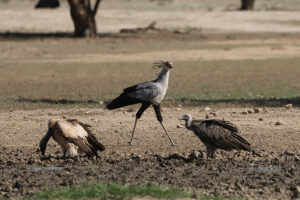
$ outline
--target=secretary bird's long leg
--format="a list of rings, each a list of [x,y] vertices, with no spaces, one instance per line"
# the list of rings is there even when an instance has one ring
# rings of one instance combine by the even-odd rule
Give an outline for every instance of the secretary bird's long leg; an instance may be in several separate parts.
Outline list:
[[[164,125],[161,121],[160,123],[164,130],[169,139],[172,146],[176,146],[175,145],[172,139],[169,135],[165,127],[164,126]]]
[[[131,147],[132,144],[132,140],[133,140],[136,127],[138,119],[142,116],[143,112],[151,105],[148,103],[143,103],[142,105],[136,114],[136,117],[132,133],[131,140],[128,142]]]
[[[135,121],[132,133],[131,140],[128,142],[130,146],[132,145],[132,141],[134,137],[135,130],[138,119],[137,117],[135,120]]]
[[[172,146],[176,146],[175,145],[172,139],[169,135],[162,121],[163,121],[160,109],[160,104],[156,105],[153,105],[153,107],[155,111],[157,118],[157,119],[160,123],[164,130],[166,134],[169,139]]]

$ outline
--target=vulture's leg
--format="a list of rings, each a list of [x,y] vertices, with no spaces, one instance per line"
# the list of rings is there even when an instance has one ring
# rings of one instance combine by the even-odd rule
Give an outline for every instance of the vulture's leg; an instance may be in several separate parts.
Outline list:
[[[63,154],[63,156],[64,160],[66,157],[66,152],[68,151],[62,148]]]
[[[156,115],[157,119],[160,123],[164,130],[171,143],[172,146],[176,146],[175,145],[173,141],[169,135],[162,121],[163,121],[160,109],[160,104],[156,105],[153,105]]]
[[[132,140],[133,140],[136,127],[137,122],[140,117],[141,117],[143,113],[150,105],[149,103],[143,103],[142,105],[136,114],[136,117],[132,133],[131,140],[129,142],[130,147],[132,144]]]
[[[207,157],[215,158],[214,157],[214,153],[216,149],[217,148],[215,148],[210,145],[206,145],[206,151]]]

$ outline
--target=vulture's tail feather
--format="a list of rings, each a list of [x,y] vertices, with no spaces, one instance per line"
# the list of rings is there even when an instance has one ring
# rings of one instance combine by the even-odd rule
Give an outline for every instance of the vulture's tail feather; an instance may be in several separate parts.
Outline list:
[[[104,145],[97,141],[97,140],[93,134],[89,134],[88,141],[93,147],[95,149],[100,151],[104,151],[105,149]]]
[[[77,123],[79,123],[84,129],[88,134],[87,141],[88,139],[88,141],[93,147],[92,151],[94,152],[96,156],[98,155],[97,152],[97,150],[102,151],[106,150],[105,149],[104,145],[97,141],[96,137],[95,136],[91,131],[90,128],[91,126],[78,121]]]
[[[128,94],[124,93],[123,92],[120,96],[115,99],[105,107],[110,110],[115,109],[126,106],[135,104],[140,103],[142,103],[142,101],[138,99],[130,97]]]

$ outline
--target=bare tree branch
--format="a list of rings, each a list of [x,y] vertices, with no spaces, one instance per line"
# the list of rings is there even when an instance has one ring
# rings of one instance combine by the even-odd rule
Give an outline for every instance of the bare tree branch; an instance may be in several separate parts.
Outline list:
[[[87,0],[87,8],[89,12],[92,12],[91,7],[91,5],[90,0]]]
[[[96,15],[99,5],[101,1],[102,0],[97,0],[94,6],[93,13],[92,13],[94,17]]]

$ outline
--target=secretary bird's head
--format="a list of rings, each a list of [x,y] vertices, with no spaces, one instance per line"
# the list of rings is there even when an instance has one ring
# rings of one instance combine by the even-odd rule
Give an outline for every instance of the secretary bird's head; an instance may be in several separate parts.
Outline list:
[[[169,70],[173,68],[173,63],[169,61],[158,61],[160,62],[155,62],[153,66],[154,69],[160,68],[164,68],[169,69]]]

